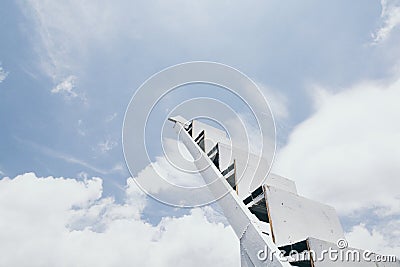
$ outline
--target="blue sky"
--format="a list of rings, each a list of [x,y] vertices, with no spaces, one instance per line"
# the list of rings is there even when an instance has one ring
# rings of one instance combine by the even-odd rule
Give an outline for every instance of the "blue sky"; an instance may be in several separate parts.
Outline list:
[[[31,1],[27,4],[5,1],[2,9],[2,25],[1,60],[3,69],[10,74],[2,84],[2,123],[3,127],[2,150],[12,152],[2,162],[2,172],[10,176],[32,170],[44,176],[54,174],[73,176],[82,171],[92,175],[100,175],[119,180],[127,175],[125,167],[119,172],[113,169],[123,163],[120,135],[123,115],[129,100],[137,87],[151,75],[170,65],[193,60],[210,60],[228,64],[243,71],[253,79],[285,97],[289,115],[284,126],[290,128],[280,136],[284,142],[290,129],[310,115],[310,100],[307,91],[312,84],[321,84],[337,90],[364,79],[381,79],[388,76],[394,60],[382,47],[372,45],[372,36],[382,24],[380,2],[372,2],[367,5],[361,1],[325,4],[309,1],[299,4],[295,1],[282,4],[276,2],[264,3],[258,2],[240,7],[228,2],[213,7],[203,3],[196,8],[186,3],[175,3],[183,6],[182,12],[172,15],[173,7],[157,2],[144,5],[125,2],[111,6],[89,4],[77,7],[78,3],[68,2],[62,4]],[[51,93],[52,89],[65,80],[74,83],[72,93]],[[93,167],[86,169],[79,161]],[[74,158],[77,162],[68,162],[67,158]]]
[[[3,0],[0,5],[0,123],[1,127],[0,150],[0,177],[14,177],[33,171],[37,177],[67,177],[78,182],[95,176],[102,179],[103,197],[115,197],[117,206],[126,199],[126,180],[130,175],[126,167],[122,150],[121,135],[124,112],[135,90],[151,75],[171,65],[194,60],[206,60],[224,63],[242,71],[259,84],[269,99],[277,120],[279,155],[276,170],[295,180],[300,190],[309,196],[336,206],[350,238],[358,242],[379,239],[383,246],[393,244],[388,249],[400,254],[400,233],[379,232],[383,225],[392,225],[392,229],[399,229],[400,217],[400,197],[397,191],[381,184],[392,184],[396,189],[399,167],[397,155],[399,129],[394,125],[399,117],[399,110],[392,101],[398,97],[400,72],[400,6],[398,1],[255,1],[237,3],[232,1],[122,1],[19,1]],[[306,188],[326,172],[333,173],[326,161],[344,165],[343,172],[354,178],[354,188],[359,188],[363,179],[376,179],[358,170],[364,169],[363,163],[375,162],[378,167],[368,173],[382,174],[377,189],[383,196],[370,205],[363,195],[347,209],[326,190],[314,197]],[[375,134],[383,141],[370,146],[371,152],[383,161],[366,159],[357,164],[358,168],[346,165],[349,159],[336,160],[347,152],[333,150],[360,139],[352,133],[365,137],[365,142],[359,144],[362,149],[372,144],[362,130],[369,132],[368,118],[382,130]],[[148,199],[139,217],[156,224],[172,211],[178,214],[193,214],[190,210],[177,211]],[[316,139],[315,146],[334,149],[328,153],[332,158],[321,156],[324,160],[295,164],[311,150],[313,143],[306,138]],[[341,129],[337,138],[310,138],[310,134],[331,134],[336,129]],[[350,202],[351,190],[339,198]],[[345,125],[326,122],[346,121]],[[364,111],[353,112],[354,105]],[[371,107],[374,99],[382,101]],[[322,128],[333,130],[320,133]],[[368,112],[379,107],[378,112]],[[137,166],[144,171],[147,166]]]

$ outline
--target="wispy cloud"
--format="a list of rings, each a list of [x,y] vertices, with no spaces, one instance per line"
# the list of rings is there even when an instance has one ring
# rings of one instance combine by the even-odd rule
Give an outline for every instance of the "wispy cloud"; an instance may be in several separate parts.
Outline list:
[[[78,79],[75,75],[70,75],[60,81],[51,91],[51,93],[55,94],[59,94],[63,95],[66,99],[73,99],[77,98],[80,99],[87,106],[88,102],[86,95],[83,93],[78,93],[76,89],[77,85]]]
[[[112,114],[107,116],[105,119],[105,123],[106,121],[107,123],[112,121],[116,118],[118,114],[116,112]]]
[[[77,129],[78,134],[82,136],[86,136],[87,135],[87,131],[84,125],[84,124],[83,120],[79,119],[81,120],[78,120],[78,124],[76,129]]]
[[[106,153],[116,147],[119,144],[116,141],[109,139],[106,140],[101,142],[97,144],[98,150],[102,153]]]
[[[288,118],[289,116],[288,105],[288,101],[287,96],[275,89],[273,89],[262,84],[262,83],[258,82],[259,87],[263,92],[268,101],[268,103],[275,118],[279,119],[280,120],[284,120]]]
[[[0,64],[0,83],[1,83],[5,80],[9,73],[6,71],[4,69],[1,65],[1,61]]]
[[[76,83],[77,78],[75,76],[71,75],[69,76],[63,80],[58,84],[51,90],[51,93],[55,94],[59,93],[64,95],[68,97],[74,98],[78,96],[78,95],[74,90]]]
[[[108,174],[112,172],[114,171],[112,170],[107,170],[100,168],[97,167],[87,162],[86,161],[75,157],[55,150],[43,145],[33,142],[29,140],[18,138],[20,137],[15,137],[16,140],[22,143],[27,144],[31,146],[50,157],[57,158],[69,163],[76,164],[96,172],[100,174]]]
[[[374,43],[379,43],[385,41],[390,35],[393,30],[400,25],[400,1],[398,0],[381,0],[382,11],[381,16],[384,22],[382,27],[378,29],[376,33],[374,35],[373,33]]]
[[[83,180],[87,180],[89,176],[87,172],[81,171],[83,172],[79,172],[77,175],[78,178]]]
[[[119,173],[125,175],[129,175],[129,172],[127,168],[126,164],[125,164],[121,162],[117,163],[116,163],[112,169],[113,172]]]

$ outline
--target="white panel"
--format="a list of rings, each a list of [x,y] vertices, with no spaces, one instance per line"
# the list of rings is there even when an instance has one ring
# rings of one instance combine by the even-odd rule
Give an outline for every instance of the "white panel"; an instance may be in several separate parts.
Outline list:
[[[292,267],[289,263],[280,261],[277,257],[279,250],[277,246],[273,243],[271,238],[259,232],[258,228],[253,220],[254,216],[250,212],[229,185],[224,180],[224,178],[217,168],[213,166],[211,161],[204,152],[200,150],[193,140],[186,131],[181,131],[182,127],[178,123],[178,127],[176,129],[180,136],[180,140],[184,143],[193,157],[194,158],[199,159],[195,163],[198,169],[203,171],[200,172],[206,183],[208,183],[208,187],[213,194],[217,197],[224,195],[223,197],[218,199],[218,203],[223,210],[224,214],[229,222],[238,238],[239,238],[248,257],[256,267],[266,266],[275,267]],[[265,248],[274,252],[272,260],[269,258],[264,261],[260,261],[257,256],[258,251]],[[204,167],[212,166],[208,168]]]
[[[232,153],[231,148],[231,146],[223,143],[218,142],[219,152],[219,160],[220,170],[222,171],[229,167],[233,162],[233,158],[231,154]]]
[[[267,178],[265,182],[266,185],[275,187],[292,193],[297,194],[297,190],[296,187],[295,182],[291,180],[273,173],[270,173]]]
[[[269,223],[267,223],[263,221],[261,221],[257,219],[256,221],[255,219],[255,223],[257,227],[260,231],[261,232],[264,234],[266,234],[271,237],[271,232]]]
[[[204,129],[205,133],[205,150],[206,154],[208,152],[219,142],[229,143],[230,142],[228,138],[227,137],[226,132],[216,128],[204,123],[194,120],[193,123],[192,134],[193,138],[196,138]]]
[[[225,132],[221,130],[201,122],[194,120],[193,123],[193,130],[192,135],[195,139],[204,129],[205,133],[205,151],[208,152],[218,143],[220,156],[219,161],[220,170],[223,171],[235,161],[236,163],[236,174],[238,189],[238,194],[241,199],[245,198],[252,192],[265,182],[269,167],[268,161],[253,154],[239,148],[235,147],[232,148],[230,141],[227,137]],[[286,185],[286,181],[276,179],[272,181],[275,186],[278,182],[283,186],[291,189],[295,186]]]
[[[286,191],[270,186],[265,186],[267,205],[270,217],[270,223],[272,226],[272,232],[275,239],[275,243],[279,246],[291,244],[307,239],[308,237],[312,237],[336,243],[339,239],[344,237],[343,231],[336,212],[333,207],[316,202]]]
[[[360,262],[354,261],[345,261],[339,260],[339,253],[337,260],[331,260],[328,254],[323,254],[323,250],[335,250],[340,251],[335,243],[328,242],[313,238],[309,238],[308,242],[309,246],[309,249],[315,253],[313,257],[314,265],[316,267],[333,267],[337,266],[338,267],[342,266],[349,267],[376,267],[375,263],[370,263],[360,260]],[[340,250],[344,253],[350,249],[346,249]],[[362,253],[362,250],[357,250],[357,253]]]
[[[238,191],[238,194],[241,199],[245,198],[252,192],[265,182],[266,176],[268,172],[269,166],[268,162],[266,160],[244,150],[234,147],[232,152],[230,146],[219,142],[220,160],[220,167],[222,171],[228,166],[235,160],[236,166],[236,175]]]
[[[238,181],[238,193],[240,198],[243,199],[247,197],[250,193],[254,191],[265,182],[266,176],[268,172],[269,166],[268,162],[264,158],[260,158],[253,154],[245,152],[238,150],[239,153],[235,153],[234,155],[236,162],[236,173]],[[246,164],[246,162],[248,156],[248,160]]]
[[[255,253],[259,250],[261,244],[265,244],[269,249],[278,252],[276,245],[281,246],[295,243],[307,239],[309,248],[317,254],[330,247],[335,249],[337,240],[343,238],[344,234],[335,211],[332,207],[298,196],[294,182],[283,177],[273,174],[269,175],[266,181],[265,176],[269,167],[263,159],[258,167],[259,158],[240,149],[235,148],[231,151],[230,143],[226,136],[225,132],[203,123],[194,120],[193,125],[193,138],[197,137],[201,131],[205,129],[206,143],[206,153],[218,142],[220,147],[220,169],[224,170],[236,159],[236,170],[239,177],[244,175],[243,179],[238,182],[239,198],[227,184],[222,182],[223,177],[215,167],[206,168],[201,173],[206,182],[211,182],[218,176],[217,182],[210,183],[209,188],[216,195],[221,195],[221,192],[228,191],[230,192],[218,201],[231,225],[241,242],[242,264],[256,264],[252,266],[291,266],[286,262],[280,262],[275,256],[273,261],[259,263]],[[272,232],[269,231],[269,224],[258,221],[240,201],[265,181],[266,197]],[[371,264],[367,262],[333,262],[328,260],[314,262],[314,267],[346,266],[351,267],[365,266],[392,267],[400,267],[400,262],[390,263]],[[180,132],[183,141],[193,156],[200,154],[201,158],[195,163],[200,170],[211,163],[209,158],[199,150],[187,133]],[[186,120],[181,117],[169,119],[182,125]],[[271,234],[275,239],[276,244],[272,244]],[[267,231],[270,235],[260,234]]]
[[[241,262],[241,267],[255,267],[253,263],[251,261],[246,251],[243,247],[241,243],[240,246]]]

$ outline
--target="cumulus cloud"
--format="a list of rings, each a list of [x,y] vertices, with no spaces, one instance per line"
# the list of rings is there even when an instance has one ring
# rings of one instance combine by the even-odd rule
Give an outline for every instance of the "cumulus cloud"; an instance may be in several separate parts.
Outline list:
[[[381,0],[381,4],[382,8],[381,17],[383,20],[383,26],[377,30],[376,34],[374,34],[374,42],[377,43],[384,41],[388,38],[393,30],[400,25],[400,1],[396,0]]]
[[[125,190],[125,200],[117,204],[113,198],[102,196],[102,181],[99,177],[80,181],[73,179],[47,177],[41,178],[30,172],[11,179],[7,178],[0,180],[0,212],[2,216],[0,223],[0,243],[3,255],[0,260],[0,266],[145,266],[239,266],[239,250],[238,243],[232,230],[221,223],[211,222],[206,217],[207,209],[193,209],[189,215],[177,218],[165,217],[156,227],[140,219],[147,202],[146,197],[138,188],[132,178],[127,179]]]
[[[8,74],[1,65],[1,62],[0,65],[0,83],[1,83],[7,78]]]
[[[385,255],[391,255],[400,256],[400,234],[398,229],[400,229],[400,221],[397,221],[397,232],[393,233],[397,239],[392,241],[389,236],[381,232],[383,228],[377,229],[368,230],[365,224],[360,224],[355,226],[346,234],[346,238],[351,246],[363,249],[368,250]]]
[[[178,206],[196,206],[207,203],[214,202],[215,199],[207,188],[202,176],[198,173],[192,157],[182,142],[167,138],[166,137],[163,141],[165,155],[156,157],[154,161],[150,163],[142,170],[138,174],[136,179],[143,189],[157,199],[161,200],[162,202]]]
[[[354,241],[354,247],[369,240],[382,244],[382,248],[393,246],[391,250],[398,253],[400,246],[400,236],[398,231],[384,231],[390,225],[397,225],[393,229],[398,229],[400,217],[400,184],[399,173],[400,145],[399,141],[400,133],[400,110],[397,103],[400,98],[400,79],[390,85],[370,82],[364,83],[334,94],[320,88],[314,90],[315,113],[308,119],[296,127],[290,136],[287,145],[280,150],[274,168],[275,172],[282,174],[296,181],[300,193],[310,198],[333,205],[344,218],[356,218],[356,225],[348,234],[349,238]],[[357,223],[364,223],[369,227],[369,231]],[[365,215],[357,218],[357,214]]]
[[[280,151],[275,167],[280,172],[296,180],[299,188],[306,195],[335,205],[341,213],[349,213],[359,208],[376,207],[388,214],[400,214],[399,176],[400,168],[398,161],[400,157],[400,143],[398,142],[400,134],[400,111],[397,101],[400,97],[400,79],[388,86],[378,84],[366,83],[336,94],[331,94],[321,89],[316,90],[324,92],[315,94],[316,112],[308,119],[295,128],[289,138],[288,144]]]

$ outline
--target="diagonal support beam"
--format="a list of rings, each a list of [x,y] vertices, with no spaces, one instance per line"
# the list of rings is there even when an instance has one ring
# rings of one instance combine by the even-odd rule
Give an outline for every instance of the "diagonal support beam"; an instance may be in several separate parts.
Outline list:
[[[241,245],[249,259],[255,267],[263,266],[278,267],[291,267],[289,263],[279,258],[280,252],[278,248],[273,242],[269,236],[262,234],[256,225],[257,218],[247,209],[236,193],[231,187],[220,172],[215,166],[207,155],[196,143],[184,129],[185,122],[181,120],[174,120],[175,124],[174,128],[192,156],[196,159],[195,163],[197,168],[202,171],[200,173],[207,184],[210,190],[216,197],[224,196],[218,199],[218,203],[221,207],[226,217],[240,241]],[[260,261],[259,257],[259,251],[262,250],[269,255]]]

